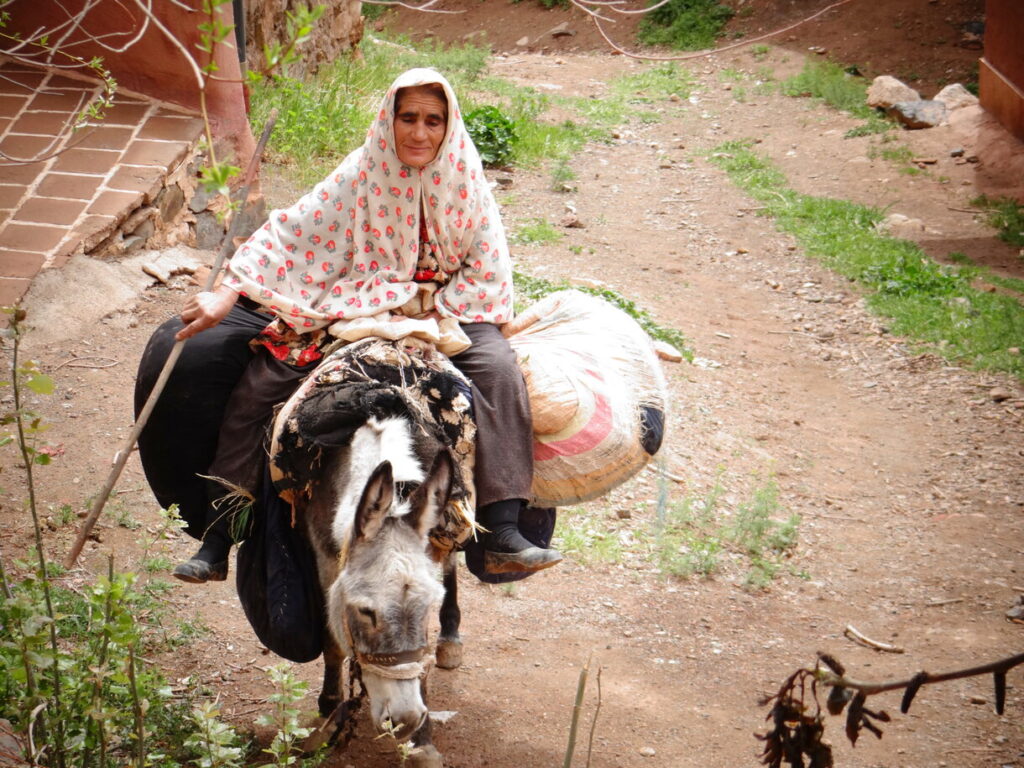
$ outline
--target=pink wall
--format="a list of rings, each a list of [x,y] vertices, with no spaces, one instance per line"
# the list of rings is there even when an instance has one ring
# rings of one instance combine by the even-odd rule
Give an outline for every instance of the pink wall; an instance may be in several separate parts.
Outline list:
[[[207,20],[199,11],[189,11],[168,0],[154,0],[151,5],[158,22],[174,37],[175,43],[151,21],[142,36],[123,52],[109,50],[90,38],[104,35],[103,41],[113,49],[126,45],[146,23],[146,17],[133,0],[101,0],[84,18],[73,33],[60,47],[86,60],[99,55],[121,88],[194,110],[199,110],[199,88],[195,73],[188,63],[182,47],[203,65],[207,55],[195,47],[201,37],[197,26]],[[253,143],[246,116],[244,92],[232,33],[229,37],[230,46],[217,46],[218,78],[234,82],[210,81],[207,87],[207,106],[215,136],[230,141],[245,162]],[[12,14],[6,30],[27,37],[41,28],[53,28],[68,21],[63,11],[73,16],[86,6],[85,0],[65,0],[59,5],[48,0],[16,0],[4,9]],[[232,24],[231,3],[221,6],[223,23]],[[63,36],[63,31],[49,35],[54,43]],[[197,9],[202,8],[200,0],[186,0]],[[54,64],[67,63],[67,58],[54,58]]]

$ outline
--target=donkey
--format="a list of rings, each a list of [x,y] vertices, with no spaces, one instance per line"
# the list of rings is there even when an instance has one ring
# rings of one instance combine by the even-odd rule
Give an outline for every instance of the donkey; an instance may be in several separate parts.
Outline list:
[[[443,580],[427,537],[439,522],[452,493],[458,467],[442,435],[422,427],[408,410],[400,415],[371,415],[342,443],[323,453],[315,478],[305,493],[294,496],[294,513],[315,555],[320,586],[325,598],[328,630],[324,642],[324,682],[318,701],[320,712],[338,732],[351,713],[342,693],[342,671],[346,656],[358,666],[361,682],[369,698],[371,722],[378,731],[391,733],[399,743],[411,739],[414,746],[409,762],[417,768],[442,768],[441,756],[432,744],[426,697],[426,673],[432,661],[429,634],[432,612],[440,604],[441,631],[437,651],[437,665],[453,669],[462,661],[454,550],[443,558]],[[388,390],[388,383],[379,383],[380,391]],[[376,382],[365,382],[373,393]]]

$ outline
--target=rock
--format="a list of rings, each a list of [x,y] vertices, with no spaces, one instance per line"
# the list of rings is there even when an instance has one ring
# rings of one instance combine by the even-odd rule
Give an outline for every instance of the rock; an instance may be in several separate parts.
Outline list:
[[[585,226],[575,214],[571,213],[568,213],[561,218],[560,223],[561,226],[567,228],[585,228]]]
[[[507,176],[497,176],[496,179],[496,183],[499,188],[504,189],[508,189],[512,187],[514,183],[513,177]]]
[[[180,186],[175,183],[165,188],[159,197],[157,203],[161,217],[164,222],[168,222],[172,221],[184,205],[184,193]]]
[[[616,510],[616,515],[618,519],[623,520],[627,520],[632,518],[632,513],[630,509],[626,508],[620,508]]]
[[[885,108],[891,107],[900,102],[909,102],[918,101],[922,98],[919,93],[895,78],[887,75],[883,75],[875,78],[868,90],[867,97],[867,104],[872,107]]]
[[[573,36],[577,33],[569,28],[569,22],[565,21],[553,28],[549,31],[549,35],[555,38],[569,36]]]
[[[894,213],[889,215],[879,223],[876,227],[878,231],[889,234],[895,237],[905,238],[909,239],[922,234],[925,232],[925,225],[920,219],[910,218],[902,214]]]
[[[205,210],[210,202],[211,194],[199,183],[188,203],[189,209],[194,213],[198,214]]]
[[[222,224],[212,212],[204,211],[196,215],[195,229],[196,247],[200,249],[213,250],[219,247],[224,237],[224,228]]]
[[[973,106],[979,104],[979,99],[959,83],[944,86],[932,99],[936,101],[942,102],[950,112],[963,107]]]
[[[656,751],[653,747],[646,746],[639,749],[639,754],[644,757],[652,757],[656,755]]]
[[[909,129],[918,129],[934,127],[942,124],[947,118],[947,108],[943,102],[932,100],[916,100],[899,102],[887,108],[885,112]]]
[[[992,400],[997,403],[1003,402],[1010,399],[1012,397],[1012,393],[1000,387],[997,387],[990,390],[989,395]]]
[[[516,47],[527,47],[530,42],[529,36],[525,36],[516,41]]]
[[[653,348],[658,357],[663,360],[670,362],[681,362],[683,358],[682,353],[678,351],[675,347],[663,341],[654,341]]]
[[[949,153],[950,157],[954,157],[955,158],[959,157],[963,157],[965,153],[964,147],[953,148]]]

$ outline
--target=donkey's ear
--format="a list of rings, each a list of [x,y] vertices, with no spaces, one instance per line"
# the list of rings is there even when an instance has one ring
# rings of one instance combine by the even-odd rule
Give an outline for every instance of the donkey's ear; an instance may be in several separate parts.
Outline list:
[[[437,455],[427,477],[410,498],[410,511],[403,519],[424,537],[438,523],[442,510],[447,502],[451,492],[454,467],[450,452],[446,449],[441,449]]]
[[[370,540],[378,533],[386,516],[391,508],[394,498],[394,486],[392,466],[387,460],[376,467],[365,486],[356,511],[353,532],[354,539]]]

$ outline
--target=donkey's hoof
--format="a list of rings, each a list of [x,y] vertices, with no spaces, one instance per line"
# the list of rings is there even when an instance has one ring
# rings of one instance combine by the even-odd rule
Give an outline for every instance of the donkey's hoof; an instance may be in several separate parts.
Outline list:
[[[461,666],[463,658],[463,645],[460,639],[449,640],[443,639],[438,642],[435,654],[437,666],[443,669],[455,669]]]
[[[431,744],[427,744],[416,747],[408,754],[407,765],[411,768],[443,768],[443,762],[442,757],[438,750]]]

